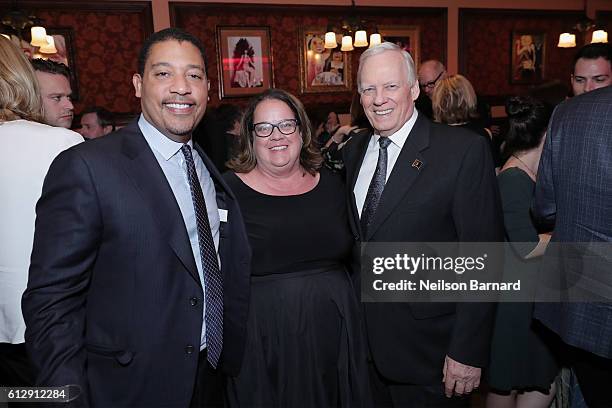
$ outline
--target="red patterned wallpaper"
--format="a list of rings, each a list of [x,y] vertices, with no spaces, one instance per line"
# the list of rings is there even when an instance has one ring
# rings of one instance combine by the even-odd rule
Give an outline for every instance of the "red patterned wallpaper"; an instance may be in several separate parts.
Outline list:
[[[569,85],[572,68],[572,60],[577,48],[564,49],[556,47],[560,33],[569,29],[582,16],[578,13],[558,12],[514,12],[483,10],[462,10],[460,17],[461,42],[460,59],[460,70],[472,83],[479,94],[501,100],[507,96],[525,93],[531,85],[510,84],[511,40],[512,30],[518,30],[547,33],[544,59],[544,81],[559,80]]]
[[[21,1],[20,5],[29,11],[33,11],[37,17],[42,18],[46,27],[53,28],[69,28],[73,30],[79,91],[79,101],[74,104],[77,112],[90,105],[102,106],[114,112],[140,112],[140,101],[133,95],[132,76],[137,69],[137,57],[144,40],[152,31],[152,20],[149,2],[117,2],[111,1],[57,2],[52,4],[46,1]],[[0,2],[0,15],[5,11],[5,2]]]
[[[170,8],[173,25],[183,28],[199,37],[205,45],[209,64],[208,73],[211,83],[211,107],[220,105],[216,49],[216,25],[270,26],[273,51],[275,86],[286,90],[298,96],[309,109],[317,109],[317,106],[335,106],[342,107],[348,112],[352,96],[350,92],[334,93],[300,94],[298,36],[300,26],[327,26],[328,18],[337,18],[346,14],[348,8],[331,7],[277,6],[256,6],[185,3],[175,4],[170,3]],[[376,21],[378,25],[418,25],[421,29],[421,59],[435,58],[440,59],[446,56],[446,9],[410,9],[360,8],[359,16],[370,21]],[[357,69],[360,51],[352,51],[353,76]],[[233,103],[245,105],[249,98],[224,99],[222,103]]]

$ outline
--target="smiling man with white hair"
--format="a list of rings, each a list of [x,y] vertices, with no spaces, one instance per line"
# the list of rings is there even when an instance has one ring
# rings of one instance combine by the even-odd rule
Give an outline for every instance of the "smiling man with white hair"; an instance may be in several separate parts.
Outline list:
[[[344,149],[350,202],[349,207],[352,231],[363,242],[420,242],[503,241],[501,206],[489,147],[483,138],[465,130],[431,122],[413,107],[420,91],[413,61],[409,54],[392,43],[383,43],[364,52],[361,57],[358,75],[358,90],[361,96],[361,103],[374,131],[367,130],[352,138]],[[490,305],[461,303],[364,303],[365,317],[372,360],[371,377],[376,406],[412,407],[437,406],[465,406],[469,400],[463,397],[479,386],[481,370],[487,363],[491,328],[495,308]]]

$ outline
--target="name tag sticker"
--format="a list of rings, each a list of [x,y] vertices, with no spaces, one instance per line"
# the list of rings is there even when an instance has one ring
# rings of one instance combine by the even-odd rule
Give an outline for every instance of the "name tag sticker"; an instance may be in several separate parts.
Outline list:
[[[218,209],[219,216],[220,220],[220,222],[227,222],[228,220],[228,210],[224,209]]]

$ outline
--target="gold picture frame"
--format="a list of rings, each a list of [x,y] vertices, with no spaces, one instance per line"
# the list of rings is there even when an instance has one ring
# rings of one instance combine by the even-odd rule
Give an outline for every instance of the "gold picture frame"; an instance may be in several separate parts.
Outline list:
[[[339,47],[332,49],[325,49],[324,45],[325,27],[302,27],[299,32],[298,42],[300,61],[300,89],[302,93],[343,92],[350,92],[352,89],[352,73],[351,56],[350,52],[344,52],[340,51]]]
[[[271,39],[269,27],[217,26],[217,62],[219,74],[219,87],[220,99],[232,97],[248,97],[259,94],[273,86],[273,69]]]

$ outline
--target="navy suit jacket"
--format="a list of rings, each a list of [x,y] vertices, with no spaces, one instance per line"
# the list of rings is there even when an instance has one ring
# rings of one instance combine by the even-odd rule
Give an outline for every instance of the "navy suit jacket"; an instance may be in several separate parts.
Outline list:
[[[551,119],[539,166],[533,211],[536,221],[554,228],[552,239],[542,264],[543,268],[556,268],[557,273],[573,279],[571,274],[591,274],[592,282],[608,282],[606,296],[610,300],[610,284],[612,277],[609,245],[607,266],[599,263],[605,276],[597,276],[594,270],[571,270],[573,266],[582,267],[564,255],[570,247],[554,243],[596,243],[600,245],[612,242],[612,87],[608,86],[573,98],[558,106]],[[612,358],[612,303],[537,303],[534,315],[555,332],[567,343],[607,358]]]
[[[469,131],[433,123],[420,114],[405,143],[385,186],[378,208],[366,235],[362,234],[353,191],[371,134],[368,130],[354,136],[344,148],[351,227],[356,238],[364,242],[503,242],[503,225],[500,200],[489,147],[484,138]],[[488,363],[490,338],[495,308],[494,304],[456,303],[364,303],[366,325],[371,354],[378,371],[386,378],[399,383],[422,384],[440,384],[445,355],[465,364],[482,367]],[[420,161],[421,166],[412,166],[416,159]]]
[[[196,377],[202,322],[203,292],[184,222],[170,186],[135,121],[125,128],[112,134],[69,150],[58,156],[50,167],[37,208],[35,235],[28,286],[22,301],[26,325],[26,347],[38,371],[36,385],[43,386],[79,385],[83,393],[77,403],[95,406],[189,406]],[[219,248],[224,285],[224,341],[220,364],[227,373],[236,375],[240,367],[243,354],[249,293],[250,250],[236,199],[206,155],[196,146],[215,184],[219,208],[228,209],[228,222],[221,222]]]

